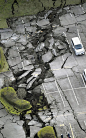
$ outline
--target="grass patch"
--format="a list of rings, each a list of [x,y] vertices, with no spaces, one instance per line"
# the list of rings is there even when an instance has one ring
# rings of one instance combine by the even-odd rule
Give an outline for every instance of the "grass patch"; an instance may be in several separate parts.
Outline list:
[[[6,87],[0,90],[0,100],[1,102],[9,113],[16,114],[18,115],[25,110],[27,110],[31,109],[31,107],[32,107],[30,103],[31,102],[25,101],[27,100],[22,100],[18,98],[15,90],[11,87]],[[31,111],[31,110],[27,112],[30,113],[31,113]]]
[[[66,5],[74,5],[82,3],[81,2],[81,0],[66,0]]]
[[[7,62],[6,61],[3,51],[2,47],[0,47],[0,72],[3,72],[8,71],[9,67]]]
[[[47,127],[42,128],[37,134],[39,138],[56,138],[55,133],[53,129],[53,127],[49,126],[45,126]]]
[[[19,5],[19,8],[18,5],[14,4],[14,13],[16,14],[12,15],[12,11],[11,7],[14,0],[7,0],[7,2],[3,1],[5,0],[0,0],[0,28],[7,28],[6,19],[10,17],[16,17],[28,15],[32,15],[36,14],[41,11],[45,10],[44,9],[44,7],[48,10],[49,9],[52,7],[53,7],[53,1],[51,0],[40,0],[41,1],[40,3],[39,0],[30,0],[29,1],[23,0],[17,0],[17,1]],[[80,4],[80,0],[66,0],[66,5],[71,5]],[[59,7],[61,4],[61,0],[57,0],[55,3],[55,4],[54,8]],[[64,4],[64,0],[63,0],[63,4],[62,7]],[[43,2],[43,6],[45,6],[43,7],[42,8],[42,4]],[[86,3],[86,0],[85,1]]]

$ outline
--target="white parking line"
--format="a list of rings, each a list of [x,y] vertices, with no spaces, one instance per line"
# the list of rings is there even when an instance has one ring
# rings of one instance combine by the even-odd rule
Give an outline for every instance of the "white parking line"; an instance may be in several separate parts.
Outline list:
[[[67,77],[71,87],[71,91],[72,90],[76,100],[76,101],[79,106],[79,103],[76,96],[73,88],[69,78],[67,74]],[[62,57],[63,62],[64,60],[63,55]]]
[[[86,87],[82,74],[80,74],[81,77],[85,87]]]
[[[48,93],[46,91],[46,94],[50,94],[53,93],[57,93],[59,91],[49,92],[48,90]]]
[[[77,103],[79,106],[79,103],[76,96],[73,88],[69,78],[67,74],[67,77],[69,81],[71,88],[75,97]]]
[[[43,88],[45,92],[45,95],[47,97],[47,101],[48,99],[50,100],[51,99],[51,96],[50,95],[49,96],[47,96],[47,92],[46,92],[46,89],[42,83]],[[49,94],[50,94],[50,93]]]
[[[80,87],[76,88],[72,88],[76,90],[77,89],[84,89],[82,88],[86,89],[86,87]],[[62,90],[64,91],[73,90],[71,89],[65,89],[67,90]]]
[[[62,100],[62,101],[65,108],[65,104],[60,91],[57,85],[57,83],[55,79],[55,83],[58,91]]]
[[[82,89],[86,89],[86,87],[80,87],[76,88],[73,88],[74,90],[79,89],[77,90]],[[46,95],[52,93],[56,93],[60,91],[57,91],[51,92],[47,91],[46,94]],[[65,91],[69,91],[73,89],[65,89],[67,90],[62,90]],[[46,89],[44,87],[42,88]],[[44,92],[45,91],[47,90],[44,90]]]

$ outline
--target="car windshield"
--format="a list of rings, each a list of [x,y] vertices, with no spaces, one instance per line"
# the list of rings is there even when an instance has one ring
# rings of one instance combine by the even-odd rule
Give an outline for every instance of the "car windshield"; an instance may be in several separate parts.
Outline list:
[[[81,49],[82,47],[82,45],[80,44],[76,45],[75,44],[75,49]]]

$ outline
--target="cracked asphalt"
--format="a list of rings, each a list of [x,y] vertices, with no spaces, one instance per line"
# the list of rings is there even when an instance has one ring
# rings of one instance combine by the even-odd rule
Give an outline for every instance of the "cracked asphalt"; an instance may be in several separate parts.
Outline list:
[[[86,67],[86,53],[82,56],[77,56],[75,55],[71,45],[71,38],[73,37],[80,36],[82,42],[86,51],[86,2],[85,4],[74,6],[69,6],[65,7],[62,11],[55,9],[47,13],[40,13],[36,19],[36,15],[10,19],[8,21],[10,28],[4,30],[0,30],[1,39],[1,43],[3,46],[4,52],[10,68],[10,71],[5,73],[0,73],[0,89],[4,86],[9,86],[9,81],[3,82],[6,76],[12,81],[17,81],[14,85],[14,89],[18,90],[19,88],[23,88],[26,93],[20,93],[21,98],[25,98],[26,100],[30,100],[31,93],[33,97],[32,99],[34,104],[37,97],[36,95],[34,99],[34,94],[39,94],[40,90],[45,96],[49,105],[48,109],[44,111],[39,112],[35,115],[35,114],[22,116],[10,115],[0,103],[0,138],[10,138],[14,137],[19,138],[19,137],[24,138],[34,138],[35,135],[42,127],[50,125],[54,127],[57,137],[60,138],[62,133],[65,138],[69,132],[72,138],[86,138],[86,85],[82,75],[83,71]],[[53,19],[53,14],[55,14],[57,18]]]

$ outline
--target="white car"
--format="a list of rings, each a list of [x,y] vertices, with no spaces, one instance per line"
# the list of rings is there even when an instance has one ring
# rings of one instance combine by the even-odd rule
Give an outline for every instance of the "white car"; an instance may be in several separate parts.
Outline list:
[[[86,69],[84,69],[83,75],[85,82],[86,80]]]
[[[84,47],[83,46],[79,38],[80,37],[75,37],[71,39],[71,41],[72,47],[76,55],[84,55],[85,53]]]

